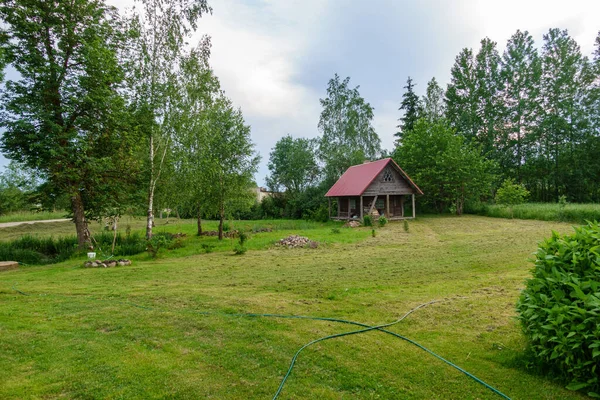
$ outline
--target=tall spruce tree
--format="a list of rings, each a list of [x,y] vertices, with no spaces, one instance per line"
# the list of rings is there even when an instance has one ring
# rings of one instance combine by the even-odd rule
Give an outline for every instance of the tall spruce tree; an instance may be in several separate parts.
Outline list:
[[[413,79],[409,76],[407,80],[407,84],[404,87],[406,90],[402,97],[403,97],[399,110],[403,112],[403,116],[397,120],[401,123],[396,127],[400,130],[394,135],[400,139],[401,139],[403,134],[413,129],[416,122],[420,117],[422,113],[422,106],[419,98],[414,91],[415,84],[413,84]]]
[[[505,178],[514,178],[519,183],[529,179],[523,176],[523,169],[532,153],[531,147],[534,145],[536,128],[539,122],[540,109],[539,104],[541,69],[541,63],[532,37],[527,31],[523,32],[518,30],[509,40],[502,58],[502,78],[504,85],[502,96],[504,103],[504,115],[502,127],[502,134],[499,142],[504,145],[503,157],[499,160],[500,166]],[[534,174],[531,179],[537,179]],[[530,173],[535,174],[535,170]]]

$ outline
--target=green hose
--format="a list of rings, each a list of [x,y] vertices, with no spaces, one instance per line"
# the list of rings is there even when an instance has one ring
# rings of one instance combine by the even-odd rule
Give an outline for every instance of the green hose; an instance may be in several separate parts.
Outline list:
[[[435,303],[441,302],[441,300],[434,300],[420,305],[412,309],[397,320],[390,323],[372,326],[358,322],[334,318],[277,314],[243,313],[227,313],[200,311],[187,311],[196,314],[211,316],[248,317],[259,317],[289,319],[301,319],[332,322],[354,325],[363,327],[363,329],[330,335],[316,339],[304,345],[297,351],[293,357],[289,367],[278,388],[272,400],[277,399],[282,391],[285,384],[292,371],[299,354],[306,348],[316,343],[330,339],[358,334],[376,330],[393,336],[408,342],[423,350],[456,369],[501,397],[507,400],[511,400],[509,397],[477,377],[415,341],[394,332],[384,329],[385,328],[399,323],[411,314],[419,309]],[[150,311],[161,310],[129,302],[115,301],[118,303]],[[32,296],[29,294],[17,289],[16,284],[11,288],[18,293],[25,296]],[[70,297],[66,295],[59,295],[54,294],[55,296]],[[104,300],[102,299],[91,298],[95,300]]]

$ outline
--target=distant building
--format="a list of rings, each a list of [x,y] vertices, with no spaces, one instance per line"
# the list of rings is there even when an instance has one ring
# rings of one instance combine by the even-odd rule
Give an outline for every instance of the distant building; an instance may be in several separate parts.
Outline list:
[[[268,191],[265,187],[257,187],[255,188],[256,198],[257,202],[262,202],[264,198],[273,196],[273,192]]]
[[[329,198],[330,218],[346,220],[353,219],[363,219],[364,215],[371,215],[375,217],[384,216],[389,220],[412,218],[416,217],[415,204],[415,195],[424,193],[399,166],[392,158],[387,158],[372,162],[368,162],[350,167],[329,190],[325,196]],[[337,198],[337,215],[331,217],[331,198]],[[405,206],[407,200],[412,202],[412,215],[405,216]]]

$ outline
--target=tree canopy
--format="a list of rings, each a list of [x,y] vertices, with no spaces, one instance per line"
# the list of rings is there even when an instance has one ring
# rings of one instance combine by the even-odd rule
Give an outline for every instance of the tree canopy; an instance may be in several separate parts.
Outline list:
[[[341,80],[336,73],[327,85],[327,97],[319,100],[323,109],[320,116],[318,127],[321,135],[318,152],[320,158],[324,164],[325,179],[333,184],[349,166],[361,163],[366,159],[372,160],[378,157],[381,151],[381,142],[372,124],[373,116],[373,107],[360,95],[358,86],[354,88],[349,87],[350,77]]]

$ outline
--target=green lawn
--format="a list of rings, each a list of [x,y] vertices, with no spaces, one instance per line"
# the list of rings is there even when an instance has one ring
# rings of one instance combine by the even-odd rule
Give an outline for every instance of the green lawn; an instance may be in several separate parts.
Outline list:
[[[528,259],[538,243],[552,231],[569,232],[570,224],[465,216],[460,217],[423,217],[411,222],[408,234],[400,223],[389,224],[372,237],[370,228],[331,230],[336,224],[264,221],[234,223],[235,228],[248,223],[247,229],[271,224],[275,231],[252,234],[248,254],[232,256],[233,241],[227,239],[210,254],[201,254],[201,243],[217,243],[215,238],[188,237],[185,247],[164,254],[164,259],[150,260],[147,255],[136,256],[133,266],[108,269],[82,269],[78,260],[46,267],[24,267],[17,271],[0,272],[0,399],[50,398],[158,398],[271,399],[298,348],[316,338],[357,328],[332,322],[236,316],[237,313],[269,313],[343,318],[372,325],[393,321],[415,306],[433,300],[444,300],[417,311],[390,329],[418,342],[470,372],[514,399],[572,399],[585,397],[567,390],[547,377],[536,375],[525,368],[523,336],[515,319],[515,302],[532,266]],[[500,397],[411,344],[376,331],[321,342],[303,351],[279,399],[342,399],[494,399]],[[271,243],[293,232],[327,243],[316,249],[280,249]],[[194,233],[194,223],[180,221],[156,228]],[[14,286],[30,296],[16,293]]]
[[[67,211],[57,211],[53,212],[49,211],[42,212],[16,212],[3,215],[0,215],[0,223],[12,222],[33,221],[41,220],[60,219],[66,218]]]

